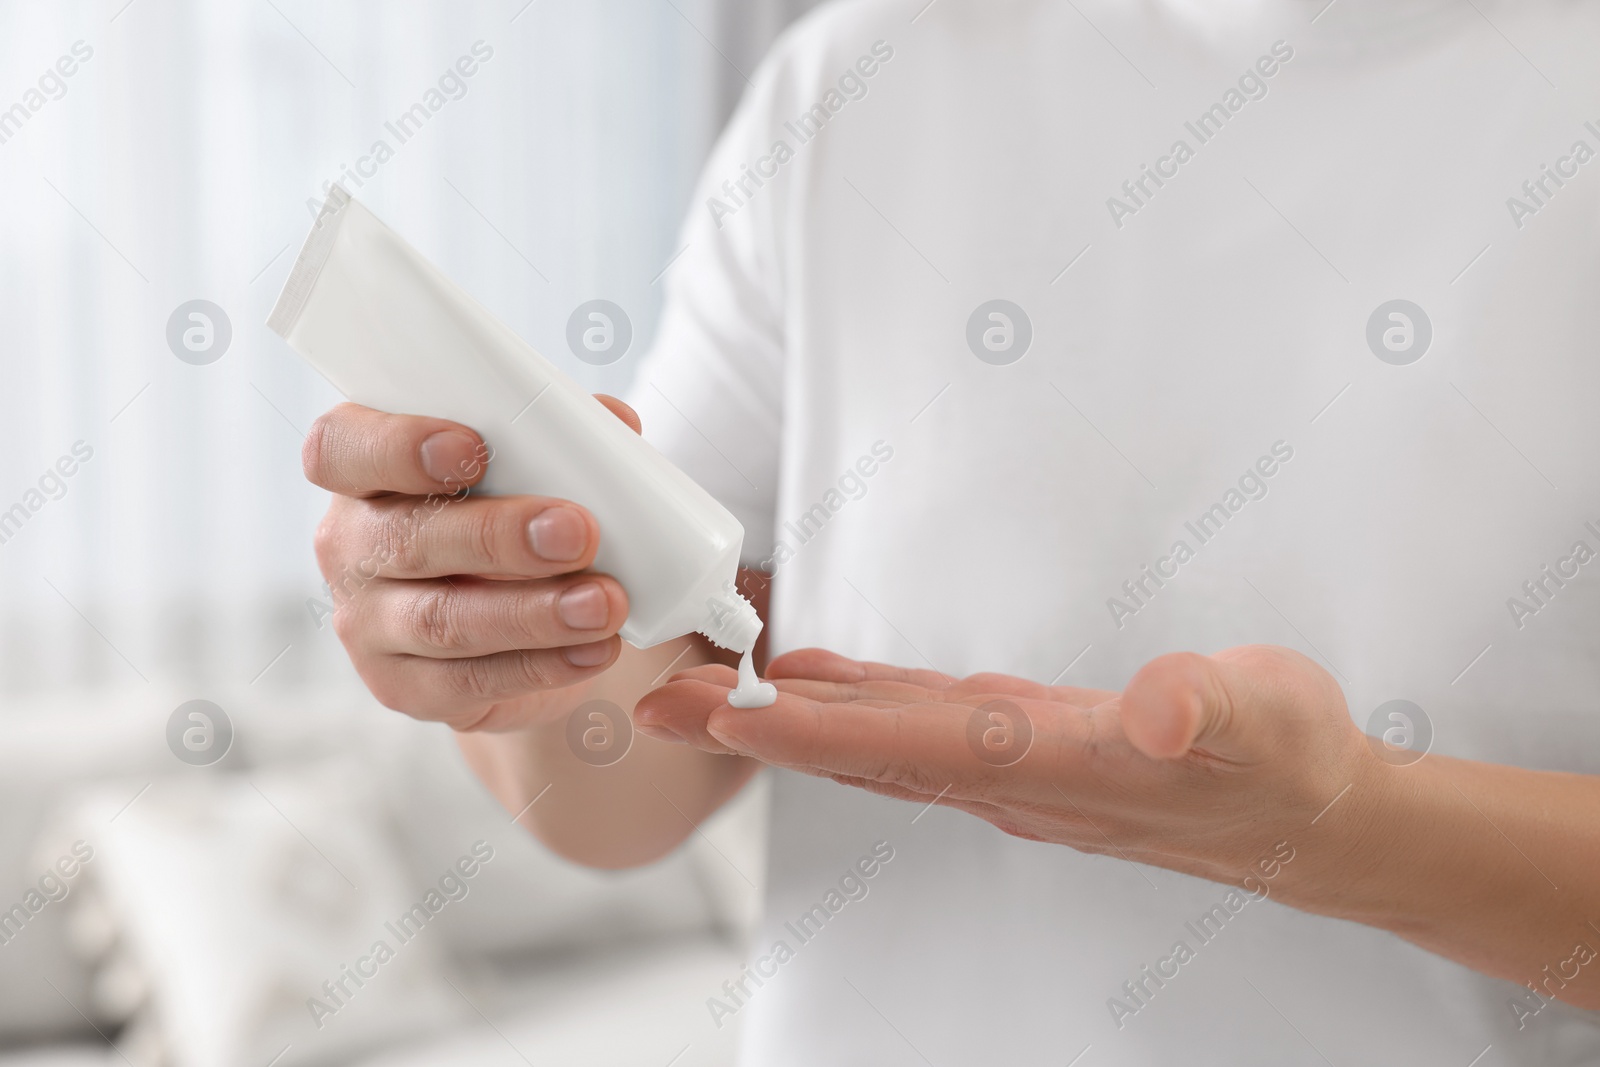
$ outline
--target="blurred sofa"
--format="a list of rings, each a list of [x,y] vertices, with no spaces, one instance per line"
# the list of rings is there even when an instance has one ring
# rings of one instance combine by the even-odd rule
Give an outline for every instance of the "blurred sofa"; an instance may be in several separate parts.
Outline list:
[[[556,858],[515,825],[466,770],[447,731],[380,709],[362,691],[341,687],[297,695],[241,692],[212,697],[233,722],[233,746],[215,766],[187,766],[168,749],[167,719],[182,700],[128,692],[68,693],[8,704],[8,744],[0,747],[0,910],[0,1044],[0,1064],[132,1064],[136,1067],[488,1065],[534,1063],[721,1065],[733,1063],[736,1027],[715,1027],[704,1004],[738,968],[755,913],[762,870],[763,799],[759,785],[701,829],[673,856],[643,871],[589,872]]]

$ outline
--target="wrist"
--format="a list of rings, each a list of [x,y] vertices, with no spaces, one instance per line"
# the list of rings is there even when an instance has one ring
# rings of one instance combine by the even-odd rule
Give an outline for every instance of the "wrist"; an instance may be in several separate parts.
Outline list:
[[[1298,858],[1280,896],[1283,901],[1304,911],[1380,927],[1402,934],[1423,924],[1434,909],[1414,898],[1419,875],[1451,847],[1438,817],[1440,789],[1445,789],[1438,761],[1425,758],[1405,767],[1381,760],[1363,744],[1361,753],[1347,764],[1347,785],[1292,839]]]

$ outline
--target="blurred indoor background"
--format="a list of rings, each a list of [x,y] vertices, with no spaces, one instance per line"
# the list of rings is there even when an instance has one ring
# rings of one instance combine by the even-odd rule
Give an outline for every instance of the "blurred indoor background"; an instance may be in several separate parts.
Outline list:
[[[263,325],[329,179],[340,179],[462,285],[589,388],[619,393],[648,345],[696,171],[762,53],[810,0],[508,0],[478,3],[143,0],[40,4],[0,3],[0,255],[0,707],[7,726],[0,771],[0,1063],[188,1065],[619,1063],[688,1066],[730,1062],[733,1025],[715,1028],[703,1005],[737,970],[762,868],[758,790],[664,864],[619,876],[578,870],[541,851],[463,769],[448,733],[383,710],[364,692],[318,609],[325,599],[310,540],[327,498],[300,476],[300,438],[338,396]],[[337,1011],[314,1025],[307,1002],[353,963],[444,876],[448,907],[360,986],[346,978]],[[636,342],[625,358],[603,369],[578,362],[564,343],[568,315],[597,297],[617,302],[631,318]],[[168,318],[193,299],[220,307],[232,336],[210,363],[180,359],[168,342]],[[204,766],[180,760],[167,728],[176,708],[209,700],[226,755]],[[404,144],[386,126],[436,89],[445,101]],[[394,150],[381,165],[357,165],[380,138]],[[488,852],[471,878],[449,877],[463,858]],[[479,59],[472,77],[448,76],[463,55]]]

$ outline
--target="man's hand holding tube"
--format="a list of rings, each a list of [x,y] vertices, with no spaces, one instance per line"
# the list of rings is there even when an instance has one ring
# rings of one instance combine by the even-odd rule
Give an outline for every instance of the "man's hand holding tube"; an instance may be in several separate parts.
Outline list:
[[[622,644],[616,634],[628,616],[628,597],[616,579],[589,571],[600,542],[599,524],[587,510],[568,501],[532,496],[466,496],[461,491],[481,481],[491,458],[476,432],[445,420],[384,413],[344,403],[321,417],[304,443],[303,458],[307,479],[335,494],[315,540],[318,562],[336,601],[333,624],[367,686],[387,706],[461,730],[502,729],[525,724],[536,714],[537,695],[592,679],[616,662]],[[599,398],[637,432],[638,417],[618,400]]]

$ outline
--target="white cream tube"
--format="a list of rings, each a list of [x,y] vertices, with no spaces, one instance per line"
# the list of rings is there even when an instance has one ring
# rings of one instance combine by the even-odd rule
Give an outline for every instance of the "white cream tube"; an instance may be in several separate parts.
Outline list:
[[[567,499],[588,508],[598,520],[602,539],[593,569],[615,576],[629,595],[630,613],[620,635],[642,649],[694,631],[735,652],[748,653],[763,625],[752,607],[734,588],[744,530],[738,521],[710,495],[461,289],[339,186],[333,187],[267,324],[352,401],[381,411],[439,417],[469,426],[482,436],[493,456],[480,490],[497,494],[531,494]]]

